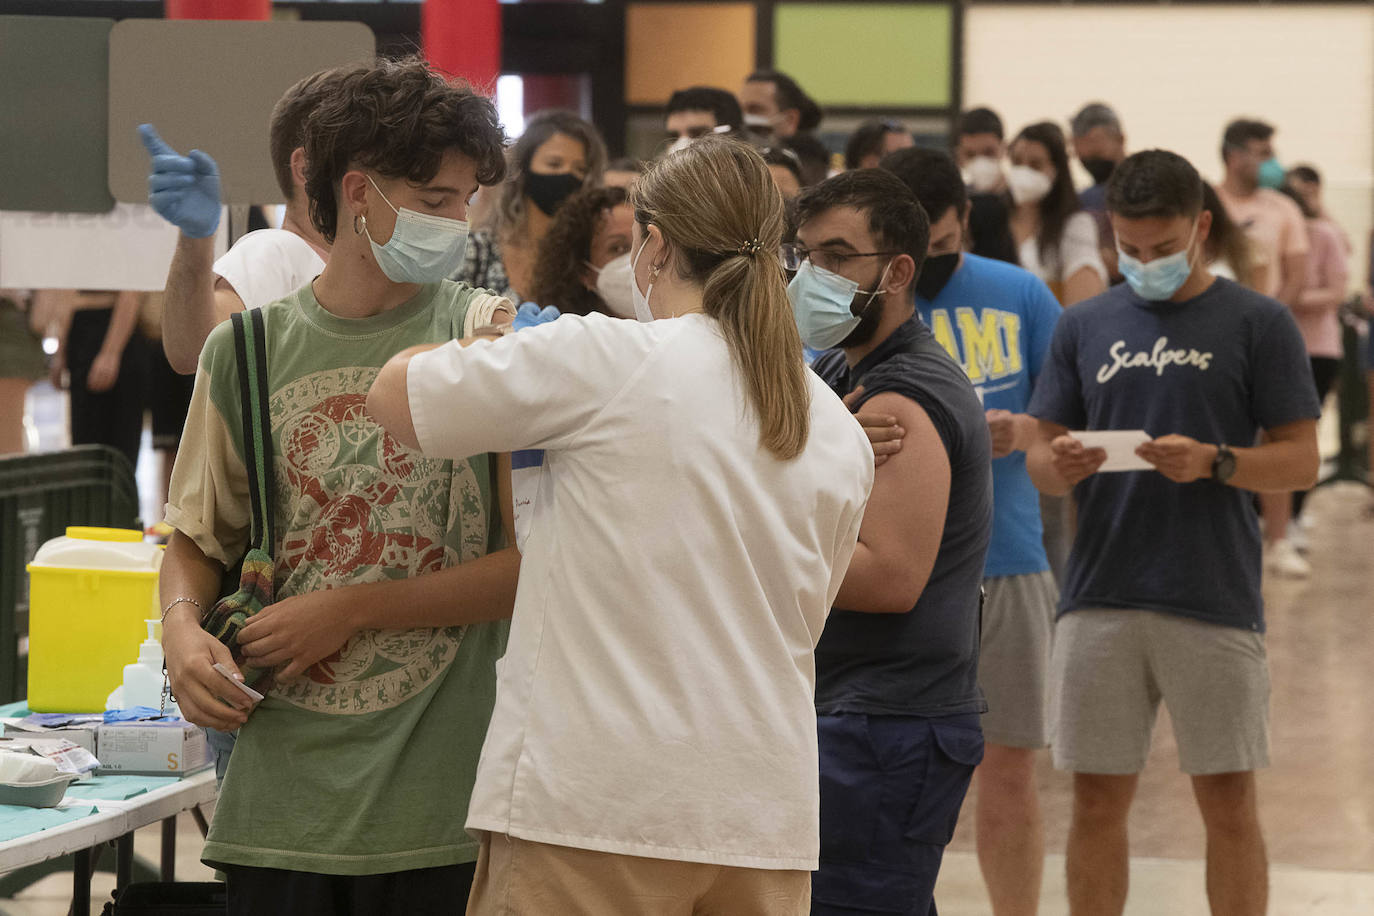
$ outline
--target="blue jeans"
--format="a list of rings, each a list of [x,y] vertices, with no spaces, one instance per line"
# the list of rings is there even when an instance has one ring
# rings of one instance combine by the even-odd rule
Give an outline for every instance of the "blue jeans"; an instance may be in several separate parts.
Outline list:
[[[903,716],[844,714],[818,716],[820,763],[820,866],[812,880],[812,916],[849,916],[853,914],[902,914],[906,916],[936,916],[933,892],[945,848],[952,837],[972,775],[983,754],[983,738],[978,714],[933,718]]]
[[[226,733],[206,726],[205,732],[209,749],[215,764],[215,768],[217,783],[222,783],[229,763],[230,757],[236,741],[237,731]]]

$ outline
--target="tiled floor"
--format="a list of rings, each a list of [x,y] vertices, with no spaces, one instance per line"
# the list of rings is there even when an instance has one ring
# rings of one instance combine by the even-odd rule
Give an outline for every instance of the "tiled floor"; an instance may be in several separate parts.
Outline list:
[[[1374,913],[1374,730],[1369,697],[1374,697],[1374,517],[1368,492],[1345,483],[1318,491],[1311,500],[1314,577],[1307,581],[1266,581],[1272,685],[1273,767],[1260,776],[1261,806],[1272,866],[1272,912],[1278,916],[1367,916]],[[1205,840],[1186,777],[1179,773],[1167,717],[1162,715],[1149,764],[1142,779],[1132,818],[1132,887],[1127,916],[1173,916],[1206,913],[1201,856]],[[1047,823],[1046,879],[1040,912],[1046,916],[1066,914],[1063,855],[1070,807],[1069,779],[1042,762],[1039,778]],[[970,798],[943,871],[937,896],[942,916],[984,916],[990,912],[973,851]],[[58,916],[65,913],[70,892],[67,878],[54,876],[30,888],[13,901],[0,901],[0,916]],[[197,863],[198,835],[188,816],[182,818],[180,878],[208,881],[209,871]],[[157,519],[149,491],[155,486],[156,464],[145,457],[138,472],[148,519]],[[137,839],[141,854],[153,862],[157,856],[157,830],[148,829]],[[51,397],[41,399],[50,437],[56,405]],[[95,899],[107,899],[113,878],[97,878]]]

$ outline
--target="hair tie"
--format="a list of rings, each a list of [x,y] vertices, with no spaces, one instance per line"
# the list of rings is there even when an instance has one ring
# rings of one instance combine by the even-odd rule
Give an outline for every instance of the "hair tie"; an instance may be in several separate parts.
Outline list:
[[[740,246],[737,250],[738,254],[749,257],[756,257],[762,250],[762,246],[759,240],[753,239]]]

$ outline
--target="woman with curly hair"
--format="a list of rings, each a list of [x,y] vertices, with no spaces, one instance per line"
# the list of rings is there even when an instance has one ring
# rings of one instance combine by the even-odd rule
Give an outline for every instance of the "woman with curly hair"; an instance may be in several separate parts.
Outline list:
[[[625,189],[616,187],[583,189],[566,199],[540,245],[530,293],[531,300],[542,306],[555,306],[560,312],[582,315],[598,312],[616,317],[633,318],[634,312],[630,289],[630,245],[633,217]]]

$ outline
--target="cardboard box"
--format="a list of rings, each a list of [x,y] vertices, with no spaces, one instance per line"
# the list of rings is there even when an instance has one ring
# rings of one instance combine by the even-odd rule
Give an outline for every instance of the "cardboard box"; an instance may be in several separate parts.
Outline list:
[[[81,747],[90,753],[97,756],[97,730],[102,723],[97,717],[94,721],[74,723],[60,727],[48,727],[26,724],[21,720],[6,720],[4,726],[4,737],[22,741],[29,739],[50,740],[65,739]]]
[[[98,754],[101,764],[99,774],[131,774],[165,776],[185,776],[210,766],[213,762],[202,728],[181,720],[168,722],[136,722],[101,725],[98,730]]]

